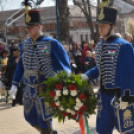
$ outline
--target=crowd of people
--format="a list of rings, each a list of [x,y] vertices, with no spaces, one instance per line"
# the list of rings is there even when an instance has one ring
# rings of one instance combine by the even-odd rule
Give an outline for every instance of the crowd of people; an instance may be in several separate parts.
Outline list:
[[[0,43],[0,79],[1,77],[0,82],[0,98],[1,100],[1,96],[4,90],[5,90],[5,101],[8,102],[9,91],[11,87],[12,79],[13,81],[14,72],[18,62],[19,58],[20,49],[18,44],[15,44],[14,40],[13,39],[11,43],[8,48],[7,50],[6,45],[5,43]],[[15,106],[17,102],[18,103],[21,105],[23,104],[22,101],[23,89],[24,85],[23,83],[18,87],[19,89],[17,93],[16,98],[16,99],[12,101],[12,106]]]
[[[68,54],[69,57],[72,70],[73,73],[78,74],[83,73],[92,68],[96,66],[95,61],[95,46],[94,41],[91,41],[89,42],[84,41],[80,44],[79,44],[76,42],[72,42],[72,44],[68,46],[64,44],[66,43],[62,42],[62,44]]]

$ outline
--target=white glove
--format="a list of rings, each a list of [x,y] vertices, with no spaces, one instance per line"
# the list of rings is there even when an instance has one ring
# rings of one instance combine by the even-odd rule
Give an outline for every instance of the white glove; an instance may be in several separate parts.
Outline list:
[[[87,80],[89,79],[87,75],[85,74],[81,74],[82,79]]]
[[[125,102],[121,101],[121,97],[120,100],[120,109],[122,109],[122,110],[127,108],[128,102]]]
[[[72,64],[72,67],[77,68],[76,64]]]
[[[17,89],[18,91],[18,89],[16,85],[12,85],[12,86],[9,93],[10,93],[11,98],[14,100],[16,99]]]

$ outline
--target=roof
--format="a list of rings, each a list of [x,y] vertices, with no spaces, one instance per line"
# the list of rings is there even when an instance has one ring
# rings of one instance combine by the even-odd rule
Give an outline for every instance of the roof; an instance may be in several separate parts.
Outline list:
[[[52,7],[43,7],[39,9],[42,11],[42,15],[44,19],[55,18],[56,18],[56,11],[55,13],[56,9],[55,6],[50,6]],[[84,17],[84,15],[79,7],[74,5],[69,5],[70,11],[69,9],[70,15],[70,17]],[[2,21],[4,21],[12,15],[18,11],[19,10],[7,10],[9,11],[4,11],[0,12],[0,21],[4,20]],[[91,12],[92,12],[92,16],[95,17],[96,17],[96,8],[94,7],[92,7]],[[24,17],[20,18],[23,19],[23,18]]]
[[[117,8],[120,13],[121,14],[125,14],[129,13],[134,10],[134,6],[131,5],[126,2],[125,2],[122,0],[114,0],[114,4],[113,7]],[[127,0],[129,1],[131,0]]]
[[[129,4],[134,6],[134,0],[122,0],[128,3]]]

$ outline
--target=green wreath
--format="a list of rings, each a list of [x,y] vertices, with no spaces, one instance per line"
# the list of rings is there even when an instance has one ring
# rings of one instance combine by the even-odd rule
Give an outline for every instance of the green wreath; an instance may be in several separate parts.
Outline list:
[[[63,121],[64,123],[66,116],[69,120],[70,119],[76,120],[77,116],[80,115],[84,114],[88,115],[95,114],[95,112],[97,101],[95,94],[93,90],[88,83],[88,81],[87,80],[83,80],[80,75],[69,74],[69,75],[64,71],[60,71],[62,72],[58,72],[55,76],[51,77],[48,77],[45,83],[47,85],[47,89],[45,93],[42,93],[38,96],[45,97],[45,102],[43,103],[49,102],[52,109],[53,109],[52,114],[54,114],[54,116],[56,119],[57,117],[59,122]]]

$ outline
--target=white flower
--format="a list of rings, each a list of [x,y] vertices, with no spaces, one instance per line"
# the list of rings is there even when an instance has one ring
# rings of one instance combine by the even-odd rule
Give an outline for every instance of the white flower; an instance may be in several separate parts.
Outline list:
[[[66,109],[66,111],[67,113],[71,113],[71,109],[67,108],[69,109]]]
[[[76,101],[77,103],[81,103],[80,97],[79,99],[77,96]]]
[[[75,115],[75,111],[73,110],[72,109],[70,113],[73,115]]]
[[[63,95],[68,95],[69,94],[69,90],[65,89],[67,90],[63,90]]]
[[[56,96],[61,96],[61,90],[56,90]]]
[[[64,108],[63,107],[59,107],[60,110],[63,111],[64,111]]]
[[[83,106],[83,103],[76,103],[76,106],[80,108],[81,107]]]
[[[58,99],[58,97],[56,95],[54,98],[54,101],[57,101]]]
[[[74,108],[76,111],[80,109],[79,107],[75,106]]]
[[[72,90],[70,93],[71,96],[76,96],[77,95],[77,91],[76,90]]]
[[[60,102],[58,101],[54,103],[58,106],[60,105]]]

